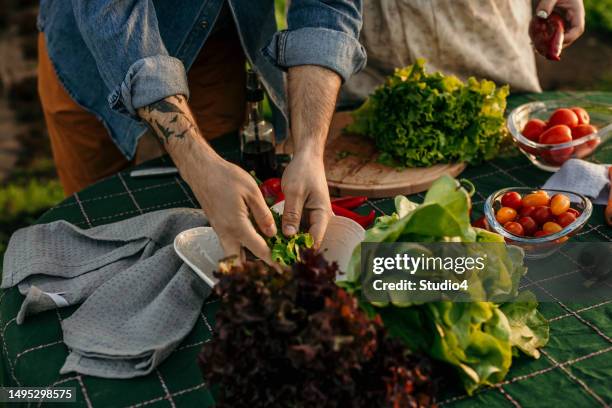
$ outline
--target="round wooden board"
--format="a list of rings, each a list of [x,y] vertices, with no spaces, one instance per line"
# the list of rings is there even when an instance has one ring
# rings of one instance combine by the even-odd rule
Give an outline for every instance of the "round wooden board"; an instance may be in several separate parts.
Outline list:
[[[399,170],[376,162],[378,155],[374,143],[365,138],[342,133],[342,129],[352,121],[351,117],[349,112],[340,112],[335,115],[331,125],[326,147],[324,160],[328,184],[331,196],[363,195],[373,198],[389,197],[401,194],[405,195],[426,191],[434,181],[445,173],[455,177],[461,173],[466,167],[465,163],[447,164],[442,164],[424,168],[407,168]]]

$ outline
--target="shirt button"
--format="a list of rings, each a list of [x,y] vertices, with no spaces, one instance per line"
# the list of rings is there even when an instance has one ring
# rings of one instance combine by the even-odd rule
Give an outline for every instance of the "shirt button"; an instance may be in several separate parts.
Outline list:
[[[206,20],[202,20],[204,21],[201,21],[200,26],[205,29],[206,28],[208,27],[208,22]]]

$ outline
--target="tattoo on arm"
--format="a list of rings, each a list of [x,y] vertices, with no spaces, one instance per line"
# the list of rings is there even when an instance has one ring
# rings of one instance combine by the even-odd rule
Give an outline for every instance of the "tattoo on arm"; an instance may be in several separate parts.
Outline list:
[[[198,134],[198,128],[188,107],[184,96],[174,95],[146,106],[139,110],[139,114],[149,125],[155,133],[162,144],[168,144],[174,139],[183,139],[185,135],[192,131]]]

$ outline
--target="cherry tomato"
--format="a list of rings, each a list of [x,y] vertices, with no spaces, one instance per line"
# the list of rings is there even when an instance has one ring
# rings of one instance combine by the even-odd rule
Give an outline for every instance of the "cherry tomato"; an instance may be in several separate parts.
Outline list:
[[[582,108],[578,107],[574,107],[570,109],[577,115],[579,125],[589,124],[590,122],[590,117],[588,113]]]
[[[573,208],[570,208],[566,211],[569,213],[570,213],[574,214],[577,219],[581,214],[579,211]]]
[[[514,221],[517,215],[517,213],[515,209],[508,207],[503,207],[498,210],[496,214],[496,218],[499,223],[503,225],[510,221]]]
[[[581,159],[583,159],[592,154],[596,147],[600,144],[600,140],[598,139],[594,139],[582,144],[575,147],[574,157]]]
[[[544,197],[548,200],[549,203],[550,199],[550,196],[546,190],[537,190],[533,193]]]
[[[568,147],[570,148],[557,149],[553,149],[541,152],[540,158],[546,163],[550,165],[556,166],[560,166],[568,160],[572,158],[575,151],[575,147]]]
[[[524,233],[525,235],[530,236],[534,234],[538,227],[537,223],[531,217],[527,216],[519,218],[518,223],[523,227]]]
[[[594,138],[583,143],[575,147],[575,156],[578,158],[583,158],[591,154],[600,142],[600,138]],[[587,124],[581,124],[572,129],[572,134],[573,140],[577,140],[584,137],[596,132],[598,129],[594,126]]]
[[[539,143],[551,145],[567,143],[572,141],[571,130],[568,126],[561,124],[556,126],[551,127],[540,135]],[[574,146],[561,148],[549,147],[542,151],[541,157],[547,162],[556,165],[562,164],[569,159],[574,151]]]
[[[518,142],[519,148],[524,151],[535,156],[539,156],[541,154],[540,153],[539,149],[534,147],[528,146],[526,144]]]
[[[558,126],[549,127],[545,132],[540,135],[539,139],[539,143],[546,144],[559,144],[568,142],[572,140],[571,130],[568,126],[564,125],[556,125]]]
[[[530,217],[536,207],[532,206],[523,206],[518,212],[521,217]]]
[[[547,126],[546,122],[539,119],[530,119],[525,125],[522,131],[522,135],[528,139],[537,142],[539,141],[539,136],[546,130]]]
[[[531,218],[539,224],[537,225],[542,225],[551,220],[552,218],[552,213],[549,206],[540,206],[535,209],[531,215]]]
[[[552,234],[561,231],[563,228],[558,224],[554,222],[548,221],[550,222],[546,222],[542,227],[542,230],[548,234]]]
[[[550,207],[551,211],[553,215],[557,216],[562,214],[566,212],[570,207],[570,199],[566,196],[562,194],[556,194],[551,198]]]
[[[522,199],[522,205],[525,207],[532,207],[545,206],[549,204],[549,198],[547,194],[546,195],[539,193],[532,193],[525,195]]]
[[[522,198],[520,194],[516,192],[512,191],[505,193],[502,197],[501,202],[502,206],[507,207],[514,208],[512,209],[518,210],[522,205]]]
[[[580,138],[591,134],[597,132],[597,128],[594,126],[587,124],[581,124],[571,129],[571,134],[573,139],[575,140]]]
[[[504,229],[512,234],[520,236],[524,234],[524,230],[522,225],[520,223],[511,221],[504,224]]]
[[[571,128],[578,125],[579,121],[578,117],[576,113],[570,109],[565,108],[561,108],[554,111],[550,117],[548,123],[548,127],[551,128],[558,125],[565,125]]]
[[[565,227],[571,224],[576,220],[576,216],[571,212],[568,211],[557,216],[556,219],[557,222],[560,226]]]
[[[540,230],[536,231],[533,235],[535,237],[540,237],[548,235],[548,233],[546,233],[546,232],[542,230]]]

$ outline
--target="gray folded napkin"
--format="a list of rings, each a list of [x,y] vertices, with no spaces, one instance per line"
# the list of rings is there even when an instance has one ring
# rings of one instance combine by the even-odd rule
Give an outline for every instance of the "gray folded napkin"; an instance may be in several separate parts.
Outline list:
[[[578,159],[570,159],[563,164],[560,169],[549,178],[542,188],[547,189],[560,189],[582,194],[590,198],[594,204],[607,204],[608,200],[609,184],[608,165],[597,164]]]
[[[20,325],[27,316],[41,311],[82,303],[69,318],[62,320],[63,341],[71,351],[59,373],[74,372],[108,378],[129,378],[148,374],[168,356],[194,327],[205,299],[212,290],[173,252],[173,240],[177,234],[187,229],[206,225],[207,221],[201,210],[187,209],[171,209],[149,213],[126,220],[85,230],[63,221],[33,226],[19,230],[12,236],[5,255],[1,288],[16,286],[26,296],[16,319]]]

